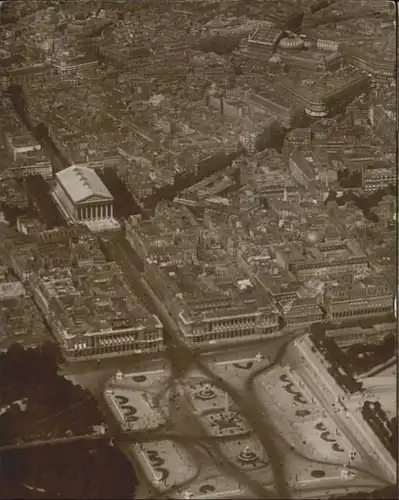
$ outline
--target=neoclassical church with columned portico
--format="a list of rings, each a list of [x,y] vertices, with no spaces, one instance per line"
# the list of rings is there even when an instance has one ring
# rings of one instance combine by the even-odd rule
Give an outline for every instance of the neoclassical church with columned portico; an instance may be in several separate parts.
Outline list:
[[[100,221],[113,218],[113,197],[94,169],[73,165],[61,171],[56,174],[56,185],[54,190],[54,194],[58,201],[71,218],[78,222]]]

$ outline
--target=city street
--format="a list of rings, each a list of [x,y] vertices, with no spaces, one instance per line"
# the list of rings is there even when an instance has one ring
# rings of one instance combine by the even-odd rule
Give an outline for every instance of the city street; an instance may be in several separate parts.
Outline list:
[[[135,283],[140,283],[143,291],[150,299],[167,332],[166,338],[168,342],[168,352],[172,360],[172,366],[178,379],[193,365],[199,369],[218,387],[228,393],[231,398],[241,410],[243,415],[248,421],[264,446],[269,457],[274,475],[275,487],[280,498],[289,498],[289,492],[281,464],[283,460],[279,450],[270,438],[274,431],[273,427],[266,423],[264,417],[251,399],[246,398],[228,383],[213,373],[207,365],[206,360],[210,358],[219,360],[218,352],[201,356],[198,352],[194,354],[182,341],[180,332],[175,322],[159,299],[131,263],[126,270],[132,278]],[[258,352],[268,352],[267,357],[272,359],[282,353],[282,348],[287,342],[287,338],[283,337],[269,341],[259,342],[244,349],[233,347],[226,352],[226,348],[221,359],[235,359],[236,353],[240,352],[240,358],[245,357],[255,356]],[[125,248],[116,243],[117,251],[114,249],[113,255],[117,255],[119,262],[126,264],[129,260],[128,256],[124,255]],[[287,334],[288,339],[303,332],[300,328],[294,331],[291,327]],[[263,495],[269,495],[268,491],[263,491]]]
[[[291,498],[284,476],[281,465],[283,458],[270,437],[273,431],[259,414],[258,409],[252,401],[236,391],[230,384],[216,376],[197,355],[193,356],[192,352],[182,341],[180,332],[175,322],[170,316],[164,306],[132,264],[128,265],[129,259],[121,245],[113,240],[112,245],[113,254],[124,267],[125,271],[137,288],[139,282],[141,289],[151,301],[167,332],[166,338],[170,339],[168,354],[171,356],[175,379],[181,378],[190,366],[194,365],[204,373],[216,386],[228,393],[231,398],[241,410],[243,415],[251,425],[253,430],[260,440],[268,455],[274,475],[275,487],[279,498]],[[263,498],[269,497],[270,493],[261,487]]]
[[[290,338],[294,338],[298,333],[305,333],[301,326],[294,329],[291,327],[280,331],[281,335],[280,337],[272,339],[247,342],[241,342],[237,345],[214,347],[213,346],[200,353],[201,359],[223,361],[245,358],[252,358],[256,356],[256,354],[260,353],[269,359],[274,359],[281,348]]]
[[[103,359],[98,362],[94,360],[71,362],[64,363],[61,367],[59,373],[67,377],[76,375],[79,376],[99,376],[103,373],[110,373],[112,377],[119,369],[123,372],[126,370],[146,368],[156,368],[161,367],[168,363],[167,359],[160,354],[162,353],[152,353],[147,355],[144,353]]]

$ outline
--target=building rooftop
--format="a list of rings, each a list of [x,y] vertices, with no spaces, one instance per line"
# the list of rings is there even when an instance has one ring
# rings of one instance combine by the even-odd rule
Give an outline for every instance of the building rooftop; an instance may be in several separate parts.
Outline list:
[[[314,178],[314,172],[311,164],[303,151],[299,150],[297,150],[292,154],[291,158],[296,164],[302,172],[306,178],[306,179],[310,180]]]
[[[112,201],[113,197],[96,172],[92,169],[85,167],[71,166],[56,174],[56,178],[65,189],[71,197],[74,203],[81,203],[90,201],[96,199],[108,201]]]
[[[50,65],[44,64],[38,64],[36,65],[13,69],[7,71],[7,75],[12,76],[10,77],[18,78],[32,75],[32,76],[38,73],[42,73],[47,71],[50,69]]]
[[[192,318],[202,314],[205,319],[217,316],[231,316],[255,312],[263,308],[268,309],[273,306],[258,285],[250,281],[245,271],[234,262],[232,251],[224,248],[222,241],[228,237],[224,225],[231,223],[228,216],[225,223],[208,214],[209,227],[194,221],[190,222],[189,211],[184,207],[171,210],[175,215],[169,219],[160,211],[152,221],[144,221],[136,231],[145,246],[147,263],[156,264],[160,272],[163,293],[173,301],[178,297],[181,305]]]
[[[37,147],[40,149],[40,146],[34,138],[30,133],[26,133],[22,135],[13,135],[12,138],[12,143],[15,148]]]
[[[10,282],[0,283],[0,300],[7,299],[22,297],[26,295],[26,292],[24,287],[21,282],[15,281],[17,282]]]
[[[84,336],[101,331],[108,331],[144,327],[150,324],[156,325],[156,321],[140,303],[136,300],[120,270],[114,262],[93,264],[82,268],[54,268],[50,272],[42,271],[37,275],[36,285],[48,302],[49,306],[63,326],[68,335]]]
[[[283,33],[281,29],[273,23],[269,22],[261,24],[261,26],[256,28],[253,33],[249,36],[248,41],[256,43],[261,45],[272,46],[277,40],[279,36]]]
[[[0,351],[5,351],[14,343],[19,343],[25,347],[34,347],[50,339],[47,329],[38,310],[32,300],[28,295],[23,285],[18,281],[0,283],[0,323],[1,327],[0,338]]]
[[[278,76],[275,82],[284,88],[295,89],[297,93],[311,100],[311,101],[318,98],[327,97],[330,93],[334,93],[350,84],[350,83],[368,79],[367,75],[361,73],[355,69],[347,67],[332,73],[322,73],[318,74],[312,73],[310,76],[308,72],[296,69],[291,71],[286,75]]]
[[[61,230],[51,230],[42,232],[34,236],[27,237],[19,235],[6,241],[6,250],[17,266],[24,272],[31,273],[46,267],[50,269],[53,267],[63,266],[68,267],[72,261],[77,265],[83,266],[95,262],[105,262],[105,258],[99,247],[98,242],[95,236],[91,235],[87,229],[80,227],[74,227]]]

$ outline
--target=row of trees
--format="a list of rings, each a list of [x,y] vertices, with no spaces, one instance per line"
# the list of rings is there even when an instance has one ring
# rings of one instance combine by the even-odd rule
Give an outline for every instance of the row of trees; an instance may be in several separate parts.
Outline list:
[[[369,500],[367,499],[374,500],[395,500],[398,498],[397,493],[397,485],[388,486],[383,488],[377,489],[371,492],[362,492],[352,493],[342,496],[338,497],[336,496],[330,497],[330,500]]]
[[[367,372],[377,366],[385,363],[391,359],[396,353],[396,343],[394,334],[387,334],[382,342],[366,344],[358,343],[350,346],[347,351],[347,356],[351,361],[357,374],[361,374]]]
[[[74,385],[63,377],[58,376],[57,372],[60,355],[57,347],[52,343],[48,342],[39,348],[33,349],[25,349],[18,344],[13,344],[6,354],[0,355],[0,376],[2,380],[0,391],[0,400],[3,405],[11,405],[10,409],[0,417],[0,444],[6,444],[14,442],[18,439],[24,441],[30,441],[39,439],[43,436],[64,437],[67,430],[75,434],[82,434],[91,433],[93,425],[99,425],[102,420],[95,401],[88,391]],[[23,399],[27,399],[27,411],[21,411],[20,407],[13,403]]]
[[[117,448],[113,448],[103,441],[81,442],[21,450],[14,450],[3,453],[0,475],[0,499],[42,498],[47,499],[76,499],[80,498],[91,499],[129,499],[133,498],[136,480],[130,463],[127,459]]]
[[[37,349],[25,349],[18,344],[12,345],[6,354],[0,354],[0,407],[11,405],[9,410],[0,416],[0,445],[20,440],[27,441],[65,436],[67,430],[76,435],[91,433],[93,425],[98,425],[104,420],[92,395],[81,387],[74,385],[58,374],[58,365],[61,358],[57,346],[49,342]],[[79,498],[98,499],[132,498],[136,482],[134,471],[128,459],[116,448],[110,446],[106,439],[91,441],[82,441],[3,451],[0,456],[0,499],[29,498],[36,499],[75,499]],[[26,411],[22,411],[15,401],[24,400],[27,404]]]

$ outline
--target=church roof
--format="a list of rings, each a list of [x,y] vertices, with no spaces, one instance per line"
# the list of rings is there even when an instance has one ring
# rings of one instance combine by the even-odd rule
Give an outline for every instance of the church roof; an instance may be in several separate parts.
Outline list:
[[[67,192],[74,203],[79,203],[96,199],[107,201],[112,201],[113,197],[98,175],[95,170],[87,167],[82,167],[73,165],[57,173],[56,178]]]

